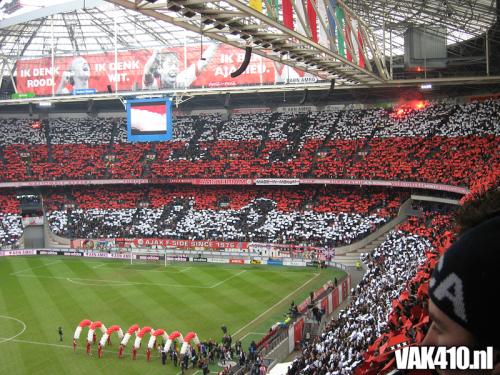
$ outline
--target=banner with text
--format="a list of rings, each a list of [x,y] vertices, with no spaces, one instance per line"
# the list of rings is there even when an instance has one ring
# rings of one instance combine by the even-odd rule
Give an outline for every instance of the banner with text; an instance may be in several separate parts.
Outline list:
[[[208,249],[212,250],[223,249],[236,249],[241,250],[248,249],[248,242],[232,242],[205,240],[181,240],[154,238],[117,238],[115,239],[76,239],[71,241],[71,245],[73,248],[96,249],[104,249],[113,247],[126,248],[136,248],[165,249],[170,248],[203,250]]]
[[[118,52],[116,62],[114,52],[109,52],[71,56],[55,56],[53,67],[50,57],[31,59],[21,59],[17,61],[17,92],[33,92],[38,96],[51,95],[53,85],[55,94],[84,94],[93,92],[108,92],[108,85],[112,91],[130,91],[195,88],[202,87],[210,88],[231,87],[243,85],[269,85],[281,83],[309,83],[317,81],[317,77],[254,54],[245,72],[236,78],[232,78],[230,74],[238,69],[244,60],[245,51],[228,45],[211,43],[204,46],[202,55],[199,45],[180,46],[150,50],[134,50]]]

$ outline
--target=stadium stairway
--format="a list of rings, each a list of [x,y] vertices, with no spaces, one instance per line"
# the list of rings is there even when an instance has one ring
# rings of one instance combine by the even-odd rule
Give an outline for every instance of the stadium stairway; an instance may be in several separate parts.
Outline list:
[[[112,153],[113,151],[113,146],[115,142],[116,137],[118,132],[118,121],[113,121],[113,127],[112,127],[110,140],[108,146],[108,153]]]
[[[71,241],[69,238],[65,238],[58,236],[51,231],[47,217],[45,207],[42,203],[43,210],[43,214],[44,220],[43,229],[44,247],[53,249],[62,248],[66,249],[71,247]]]
[[[4,153],[4,146],[2,145],[0,145],[0,162],[3,166],[4,165],[8,162],[7,161],[5,158]]]
[[[412,194],[410,198],[401,205],[397,216],[379,229],[362,240],[350,245],[336,248],[334,261],[347,266],[354,266],[360,259],[360,255],[363,253],[369,253],[378,246],[385,240],[386,234],[396,226],[406,221],[409,216],[420,216],[420,211],[412,209],[412,201],[424,201],[458,205],[460,204],[458,200],[445,198]]]
[[[412,201],[413,200],[409,199],[402,204],[396,217],[388,222],[376,231],[363,239],[353,244],[336,248],[335,251],[335,256],[333,260],[338,263],[351,267],[356,265],[359,260],[362,253],[368,253],[381,244],[385,239],[388,232],[398,225],[406,221],[409,216],[419,215],[418,213],[411,209]]]
[[[52,163],[54,162],[53,154],[52,149],[52,140],[50,130],[50,122],[48,120],[41,122],[44,124],[43,127],[44,132],[46,140],[47,152],[47,162]]]
[[[56,235],[50,230],[48,222],[46,218],[44,220],[44,232],[45,248],[56,249],[67,249],[71,247],[71,240],[68,238],[64,238]]]

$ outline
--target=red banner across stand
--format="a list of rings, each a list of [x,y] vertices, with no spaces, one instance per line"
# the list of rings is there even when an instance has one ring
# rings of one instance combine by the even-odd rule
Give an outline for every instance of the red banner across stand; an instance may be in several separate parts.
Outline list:
[[[190,45],[148,50],[117,51],[116,63],[114,52],[83,54],[75,56],[55,56],[53,68],[51,57],[17,60],[17,92],[33,92],[38,96],[52,95],[53,85],[55,94],[71,94],[76,90],[93,90],[97,92],[120,91],[136,91],[156,89],[185,88],[205,88],[231,87],[245,85],[270,85],[283,82],[281,75],[284,65],[254,54],[245,72],[236,78],[231,78],[231,73],[237,70],[244,60],[245,50],[227,45],[210,43],[205,46],[202,54],[199,45]],[[299,81],[304,76],[304,72],[291,68],[286,77]]]

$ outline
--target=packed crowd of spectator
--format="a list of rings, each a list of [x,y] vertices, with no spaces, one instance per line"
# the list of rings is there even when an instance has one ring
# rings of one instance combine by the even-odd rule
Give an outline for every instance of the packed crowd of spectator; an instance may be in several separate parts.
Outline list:
[[[159,238],[256,242],[316,245],[332,247],[350,243],[370,233],[397,213],[400,205],[409,196],[408,192],[401,190],[346,188],[329,189],[325,187],[285,188],[226,188],[160,187],[140,188],[127,187],[103,188],[76,188],[62,192],[56,191],[47,194],[44,199],[51,230],[58,235],[73,238]]]
[[[21,215],[17,214],[0,213],[0,247],[9,246],[15,245],[19,239],[22,235],[23,231],[21,220]]]
[[[10,192],[6,193],[0,194],[0,247],[11,246],[16,244],[21,236],[23,231],[22,226],[20,209],[19,208],[19,202],[13,193]]]
[[[392,346],[403,341],[414,342],[423,336],[422,328],[411,327],[413,322],[419,320],[424,312],[422,304],[426,297],[426,291],[418,285],[407,283],[421,273],[422,269],[429,267],[428,260],[437,258],[436,241],[441,238],[449,222],[449,215],[427,214],[419,219],[413,219],[403,225],[397,230],[390,232],[384,242],[370,253],[363,257],[367,270],[361,281],[353,290],[349,307],[339,313],[339,317],[330,322],[321,336],[303,344],[301,355],[294,360],[288,371],[288,375],[303,374],[351,374],[363,367],[363,372],[372,369],[377,373],[386,363],[388,353],[394,350]]]
[[[406,108],[403,115],[395,115],[393,109],[356,109],[295,114],[272,112],[245,114],[236,114],[226,121],[219,115],[178,115],[174,121],[174,139],[169,143],[131,144],[126,141],[126,127],[124,119],[112,118],[78,119],[52,119],[43,124],[42,129],[33,129],[29,120],[3,120],[0,129],[0,162],[4,164],[0,172],[0,179],[4,181],[35,180],[116,178],[169,178],[176,177],[215,178],[223,177],[246,178],[270,177],[291,178],[302,177],[327,178],[390,179],[431,182],[468,186],[476,179],[488,173],[497,173],[499,164],[496,148],[500,134],[499,100],[461,104],[433,103],[420,110]]]

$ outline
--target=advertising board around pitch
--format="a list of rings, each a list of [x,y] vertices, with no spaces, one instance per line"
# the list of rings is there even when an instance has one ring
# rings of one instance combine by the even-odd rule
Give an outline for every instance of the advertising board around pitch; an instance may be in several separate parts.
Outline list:
[[[128,140],[131,142],[167,141],[171,139],[173,134],[172,125],[172,121],[171,102],[170,98],[159,98],[157,99],[135,99],[127,101],[127,128]]]

